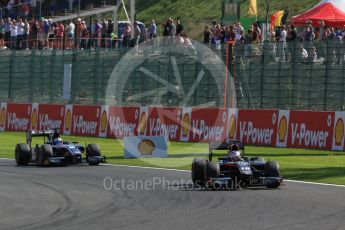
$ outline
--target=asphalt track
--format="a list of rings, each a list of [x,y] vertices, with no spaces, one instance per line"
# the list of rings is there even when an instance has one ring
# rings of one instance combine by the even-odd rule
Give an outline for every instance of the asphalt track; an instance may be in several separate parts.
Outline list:
[[[186,172],[124,167],[104,166],[78,166],[51,168],[23,167],[16,167],[14,161],[1,159],[0,164],[0,229],[129,229],[247,229],[345,229],[345,188],[320,185],[295,183],[287,182],[285,186],[277,190],[259,189],[245,189],[237,191],[215,191],[193,190],[189,185],[190,173]],[[115,187],[110,188],[114,181],[119,181]],[[133,182],[137,183],[137,189],[132,189]],[[144,186],[146,182],[146,191]]]

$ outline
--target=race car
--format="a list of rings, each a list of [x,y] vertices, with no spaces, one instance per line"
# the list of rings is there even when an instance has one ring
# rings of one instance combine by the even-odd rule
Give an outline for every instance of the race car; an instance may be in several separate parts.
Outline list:
[[[31,130],[26,132],[26,143],[21,143],[16,145],[15,152],[15,159],[18,166],[27,165],[31,163],[37,164],[37,166],[62,165],[83,163],[83,154],[85,151],[85,161],[90,165],[98,165],[106,160],[104,156],[101,156],[101,152],[99,146],[96,144],[89,144],[85,147],[81,145],[76,142],[71,142],[63,141],[60,136],[57,129],[45,131],[35,131]],[[44,137],[44,144],[40,146],[37,144],[32,148],[32,137]]]
[[[193,159],[192,166],[192,180],[195,187],[211,189],[231,189],[236,190],[240,188],[264,186],[268,188],[277,188],[283,183],[283,178],[281,175],[279,165],[276,161],[266,161],[259,157],[250,157],[245,156],[244,151],[245,150],[244,143],[239,141],[228,141],[230,142],[218,143],[209,143],[209,159],[197,158]],[[219,157],[217,163],[213,162],[212,161],[214,150],[227,150],[227,155],[223,157]]]

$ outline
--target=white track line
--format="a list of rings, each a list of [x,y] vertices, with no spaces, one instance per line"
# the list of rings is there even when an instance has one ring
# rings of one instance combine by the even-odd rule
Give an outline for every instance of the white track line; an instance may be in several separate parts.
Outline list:
[[[156,170],[169,171],[189,173],[192,172],[189,170],[182,170],[165,168],[151,167],[137,166],[125,165],[107,164],[102,164],[100,165],[115,167],[135,168],[143,169]],[[340,185],[324,183],[310,182],[305,181],[289,180],[284,179],[284,182],[296,183],[303,184],[317,185],[321,186],[325,186],[341,188],[345,188],[345,185]],[[15,159],[5,158],[0,158],[0,160],[13,160]]]
[[[109,164],[101,164],[101,165],[117,167],[135,168],[143,169],[158,170],[167,171],[184,172],[190,172],[188,173],[192,172],[189,170],[185,170],[173,169],[165,168],[151,167],[137,166],[125,165]]]
[[[298,183],[303,184],[317,185],[324,186],[337,187],[341,188],[345,188],[345,185],[341,185],[331,184],[325,183],[309,182],[305,181],[289,180],[285,180],[284,178],[284,182]]]

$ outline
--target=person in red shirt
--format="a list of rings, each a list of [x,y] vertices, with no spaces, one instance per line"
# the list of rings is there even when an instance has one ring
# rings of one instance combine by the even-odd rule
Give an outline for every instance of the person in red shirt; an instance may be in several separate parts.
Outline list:
[[[64,37],[64,30],[65,30],[64,26],[62,22],[59,22],[55,30],[56,41],[56,45],[57,49],[62,49],[62,41]]]

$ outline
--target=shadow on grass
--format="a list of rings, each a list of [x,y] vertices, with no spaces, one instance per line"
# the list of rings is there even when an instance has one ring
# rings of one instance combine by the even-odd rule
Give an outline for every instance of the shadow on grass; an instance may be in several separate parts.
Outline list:
[[[247,153],[244,155],[248,156],[252,156],[269,157],[296,157],[300,156],[305,157],[310,157],[327,156],[336,156],[340,154],[313,154],[293,153]]]
[[[306,179],[315,180],[319,180],[329,178],[335,178],[344,177],[345,180],[345,167],[323,167],[321,168],[312,168],[308,169],[304,168],[288,169],[282,169],[282,173],[285,178],[288,179],[304,180]]]
[[[180,158],[184,158],[189,157],[198,158],[196,157],[204,158],[208,157],[208,155],[207,153],[203,153],[197,154],[192,153],[188,154],[188,153],[186,154],[170,154],[170,155],[168,154],[167,158],[163,158],[161,159],[166,159],[171,158],[169,159]],[[112,160],[125,159],[124,156],[110,156],[108,157],[107,155],[107,159]],[[130,158],[133,159],[141,159],[139,158]]]

